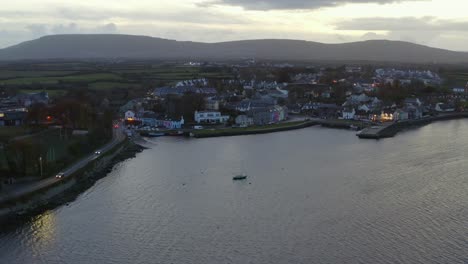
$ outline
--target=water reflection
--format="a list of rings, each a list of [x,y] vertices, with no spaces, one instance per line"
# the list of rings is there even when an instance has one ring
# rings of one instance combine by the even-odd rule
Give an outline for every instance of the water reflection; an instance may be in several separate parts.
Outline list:
[[[359,140],[352,132],[326,129],[317,127],[275,134],[194,140],[167,138],[159,138],[135,158],[119,165],[108,175],[69,206],[49,212],[9,233],[0,236],[0,262],[9,263],[286,263],[465,263],[467,258],[468,210],[466,206],[468,184],[466,154],[468,147],[468,119],[438,123],[402,133],[396,138],[377,141]],[[240,172],[240,167],[249,174],[248,182],[232,182],[232,175]]]

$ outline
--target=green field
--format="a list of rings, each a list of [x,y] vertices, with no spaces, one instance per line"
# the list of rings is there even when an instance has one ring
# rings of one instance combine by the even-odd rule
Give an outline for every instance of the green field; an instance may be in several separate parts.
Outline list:
[[[446,84],[450,87],[448,88],[459,87],[463,87],[467,84],[468,80],[468,72],[460,72],[456,71],[458,72],[450,72],[443,74],[443,78],[446,80]]]
[[[4,71],[0,71],[0,79],[8,79],[23,78],[44,77],[50,77],[54,76],[58,77],[65,76],[76,73],[76,71],[23,71],[17,70],[19,71],[9,70],[2,70]]]
[[[161,66],[161,67],[145,69],[133,70],[133,69],[114,71],[117,73],[131,75],[138,75],[145,79],[153,79],[169,81],[175,81],[195,79],[202,78],[232,78],[233,76],[226,72],[221,71],[207,72],[203,72],[202,68],[196,67],[185,67]]]
[[[93,90],[105,90],[119,88],[130,88],[128,89],[134,88],[138,88],[142,86],[139,84],[133,83],[129,83],[109,82],[95,82],[97,83],[93,83],[89,84],[89,88]]]
[[[18,85],[39,84],[58,84],[59,82],[78,83],[90,83],[100,81],[119,81],[123,79],[118,75],[110,73],[93,73],[95,74],[72,75],[68,76],[56,77],[34,77],[18,78],[0,81],[0,84],[5,85]]]
[[[24,94],[32,93],[47,92],[50,98],[55,98],[63,96],[67,93],[66,92],[65,90],[57,89],[40,89],[42,90],[36,89],[22,89],[18,91],[21,93],[26,93]]]
[[[0,127],[0,141],[6,141],[15,137],[26,135],[31,133],[32,131],[32,129],[28,127],[22,126],[20,127]]]

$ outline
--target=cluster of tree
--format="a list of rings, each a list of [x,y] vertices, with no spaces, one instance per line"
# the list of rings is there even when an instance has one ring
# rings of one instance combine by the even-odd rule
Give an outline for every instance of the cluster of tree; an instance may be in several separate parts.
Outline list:
[[[4,155],[7,159],[8,171],[7,175],[14,177],[29,176],[36,176],[40,175],[41,169],[44,176],[52,173],[95,149],[109,140],[112,136],[114,112],[109,108],[103,107],[102,100],[90,91],[84,89],[71,91],[64,97],[56,100],[54,104],[50,107],[40,104],[34,105],[29,109],[27,120],[30,124],[36,125],[40,125],[42,121],[50,120],[57,125],[61,125],[62,129],[46,129],[36,134],[20,138],[12,139],[4,144]],[[87,130],[87,135],[77,137],[71,136],[74,129]],[[63,150],[56,153],[57,148]]]
[[[187,93],[182,96],[168,96],[163,102],[163,104],[160,104],[155,107],[155,112],[162,112],[166,113],[167,117],[176,120],[180,119],[183,115],[185,122],[190,122],[194,121],[194,112],[205,109],[205,100],[203,95],[194,93]]]
[[[403,85],[399,80],[396,80],[392,83],[387,83],[381,87],[377,88],[377,96],[382,100],[388,102],[392,102],[401,103],[405,98],[413,96],[421,96],[435,94],[447,94],[450,92],[446,88],[427,85],[423,82],[419,80],[412,80],[410,84]]]

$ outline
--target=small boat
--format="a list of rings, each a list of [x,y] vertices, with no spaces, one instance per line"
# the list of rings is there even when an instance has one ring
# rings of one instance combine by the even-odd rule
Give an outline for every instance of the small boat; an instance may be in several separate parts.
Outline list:
[[[149,132],[147,135],[150,137],[160,137],[165,135],[165,133],[161,132]]]
[[[180,136],[184,134],[184,132],[182,131],[173,131],[169,133],[169,136]]]
[[[245,174],[240,174],[242,175],[237,175],[233,177],[233,180],[243,180],[247,179],[247,175]]]

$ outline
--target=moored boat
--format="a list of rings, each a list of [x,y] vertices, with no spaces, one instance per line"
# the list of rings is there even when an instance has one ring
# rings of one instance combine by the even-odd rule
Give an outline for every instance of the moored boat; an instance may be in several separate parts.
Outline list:
[[[239,174],[241,175],[237,175],[233,177],[233,180],[243,180],[247,179],[247,175],[245,174]]]
[[[161,132],[151,132],[147,133],[147,136],[150,137],[158,137],[165,136],[165,133]]]

